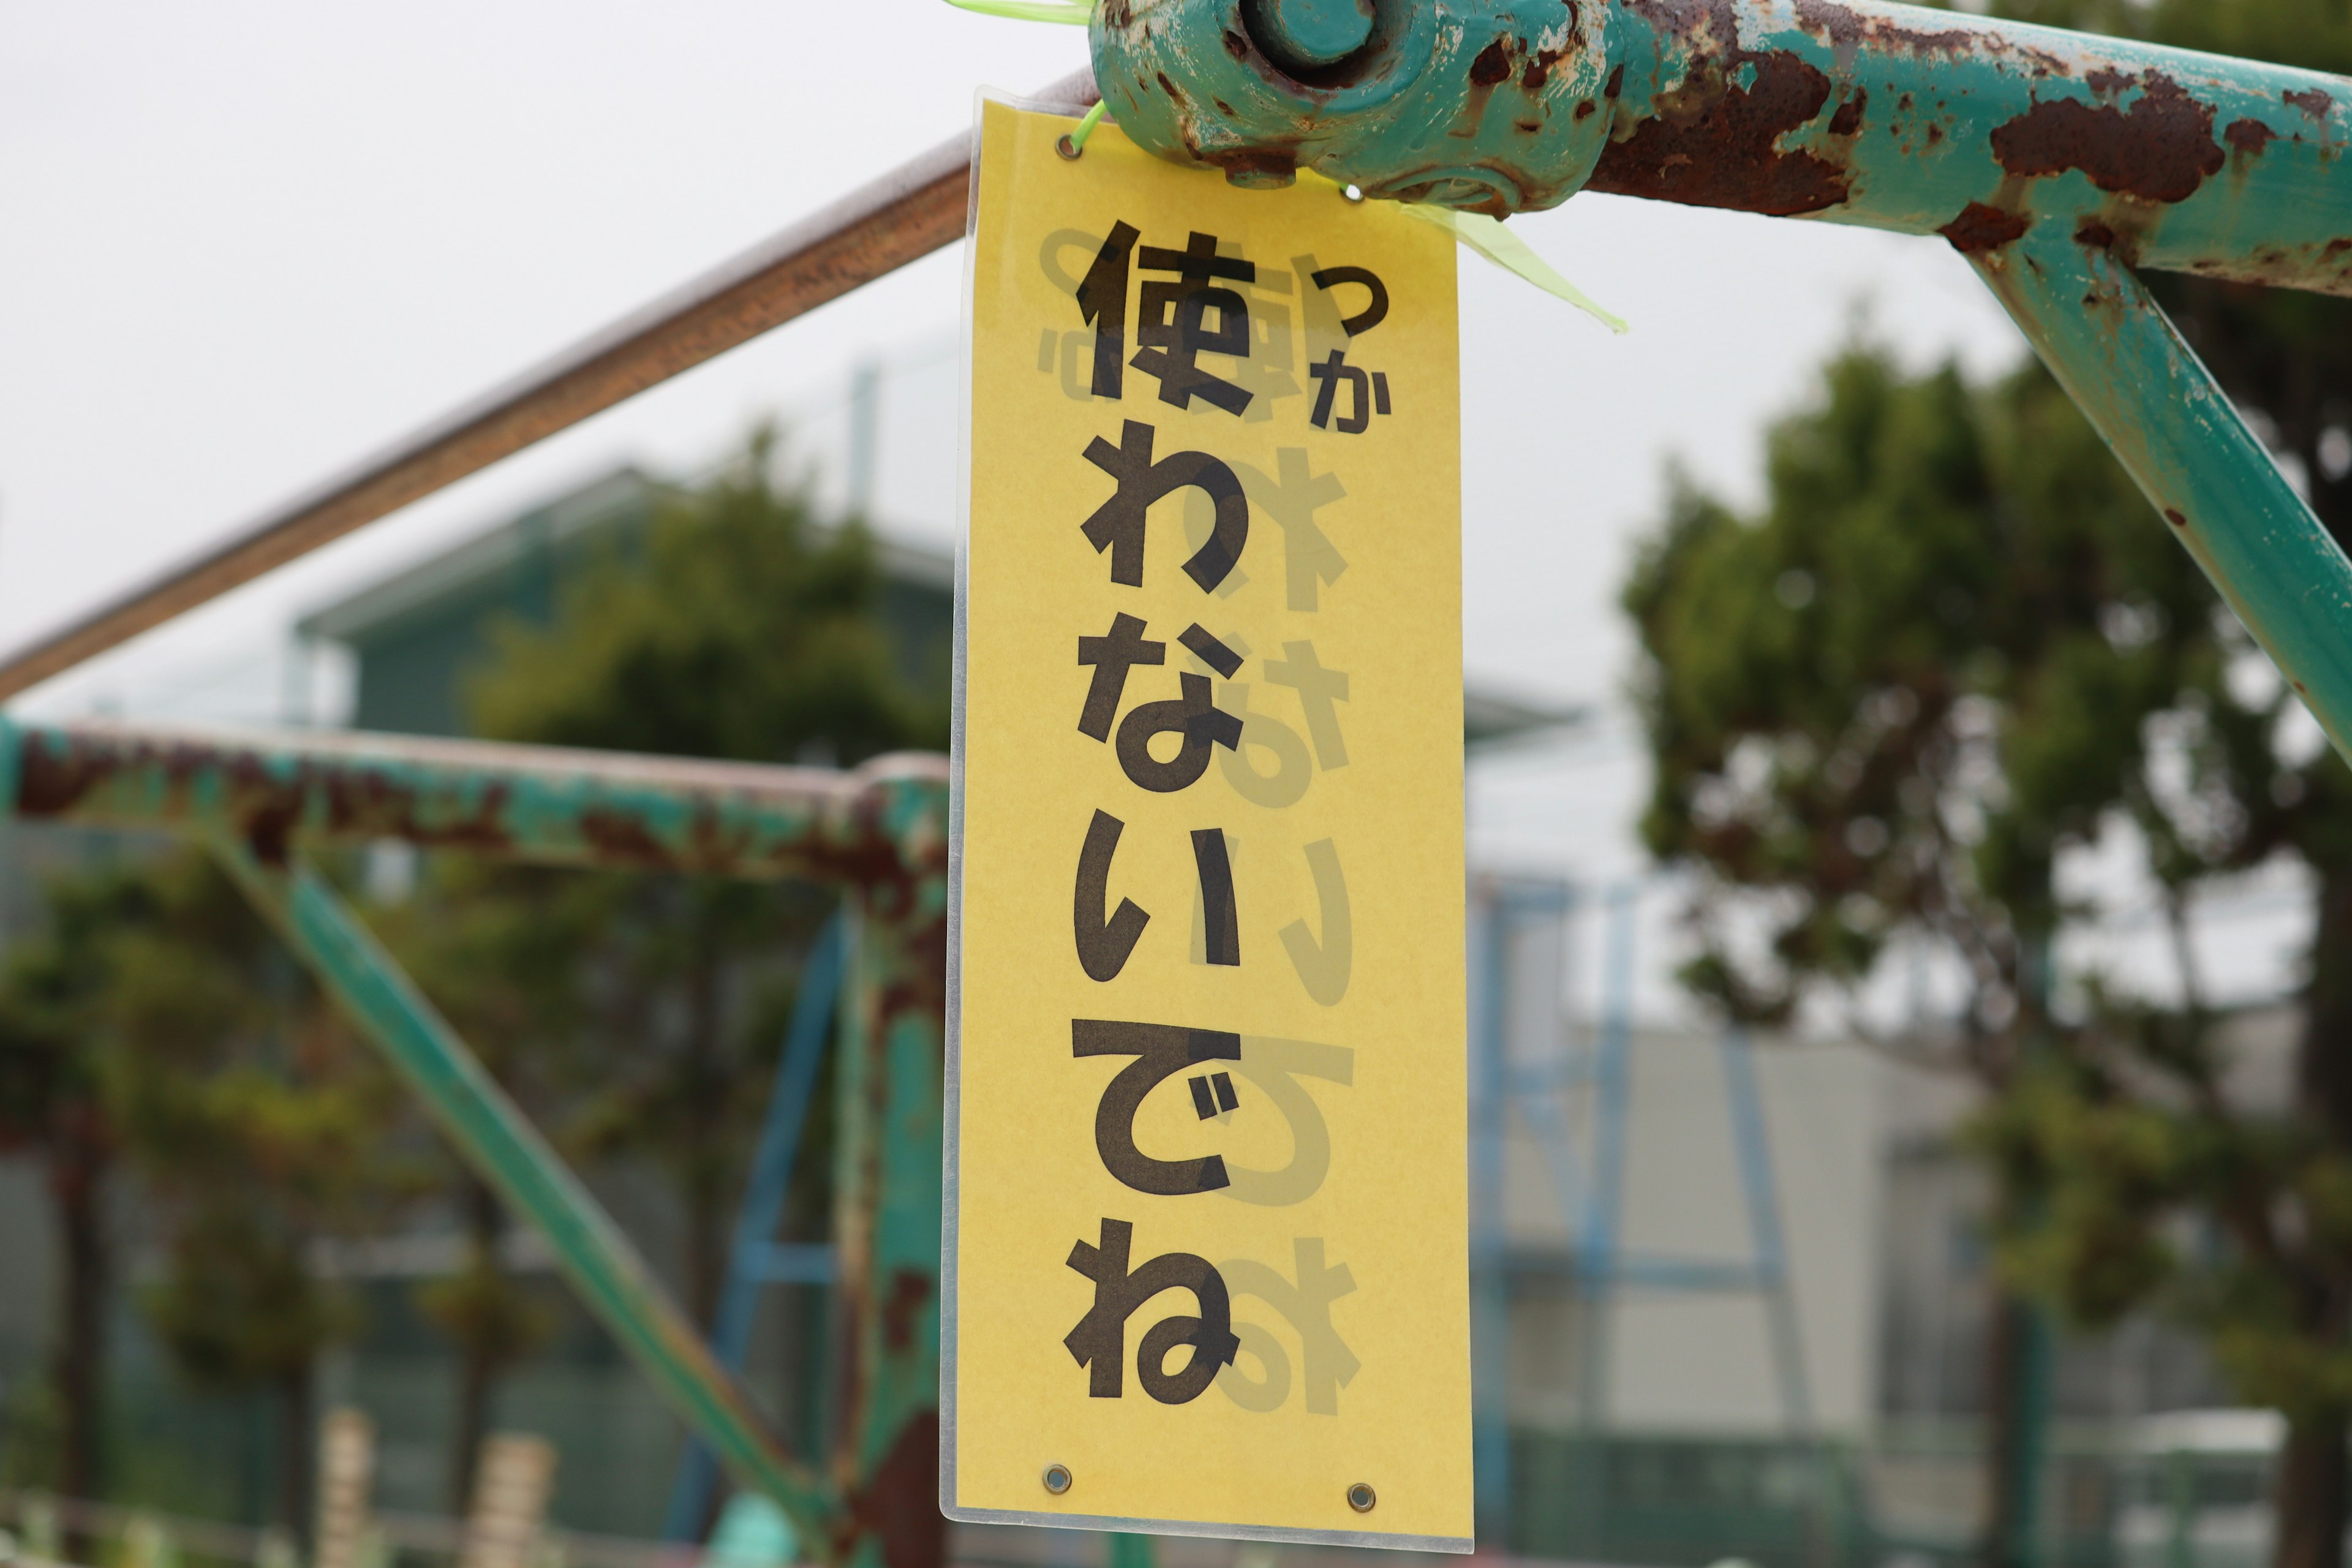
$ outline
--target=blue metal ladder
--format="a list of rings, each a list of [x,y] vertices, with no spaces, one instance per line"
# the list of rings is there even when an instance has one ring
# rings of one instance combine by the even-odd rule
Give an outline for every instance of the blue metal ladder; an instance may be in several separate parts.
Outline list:
[[[734,1234],[729,1274],[721,1294],[711,1339],[712,1351],[726,1367],[740,1373],[746,1356],[762,1286],[777,1284],[830,1285],[836,1275],[834,1250],[828,1244],[787,1244],[775,1240],[816,1078],[823,1061],[841,986],[846,939],[843,917],[837,912],[824,926],[808,953]],[[664,1529],[665,1540],[688,1543],[698,1541],[718,1480],[717,1467],[709,1447],[690,1437],[675,1477]]]
[[[1608,1381],[1607,1303],[1622,1289],[1754,1293],[1765,1310],[1783,1416],[1793,1436],[1811,1437],[1813,1417],[1775,1176],[1748,1037],[1734,1026],[1718,1041],[1729,1131],[1747,1212],[1749,1247],[1747,1258],[1697,1258],[1629,1250],[1622,1238],[1622,1195],[1631,1110],[1635,915],[1640,885],[1621,883],[1592,900],[1606,915],[1605,954],[1598,1028],[1589,1044],[1570,1033],[1567,1050],[1538,1063],[1514,1063],[1509,1050],[1513,939],[1527,927],[1558,921],[1566,932],[1580,901],[1577,887],[1562,882],[1496,878],[1477,880],[1471,900],[1471,1125],[1475,1478],[1480,1538],[1501,1540],[1510,1517],[1508,1306],[1513,1273],[1539,1262],[1513,1257],[1504,1226],[1505,1143],[1507,1119],[1515,1110],[1535,1136],[1570,1228],[1568,1268],[1588,1309],[1580,1328],[1577,1397],[1588,1427],[1605,1421]],[[1564,1100],[1580,1087],[1594,1095],[1591,1149],[1579,1154]]]

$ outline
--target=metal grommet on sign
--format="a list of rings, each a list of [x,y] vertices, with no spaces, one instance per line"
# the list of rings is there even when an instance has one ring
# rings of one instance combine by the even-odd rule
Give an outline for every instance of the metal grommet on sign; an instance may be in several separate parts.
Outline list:
[[[1105,116],[1107,105],[1099,100],[1087,110],[1074,131],[1060,137],[1055,143],[1057,153],[1066,160],[1075,161],[1082,155],[1085,144]]]
[[[1360,203],[1366,198],[1362,190],[1358,184],[1349,184],[1342,187],[1342,194],[1345,199],[1351,203]]]
[[[1053,1464],[1045,1468],[1042,1478],[1043,1485],[1049,1493],[1057,1496],[1066,1493],[1073,1484],[1073,1474],[1066,1465]]]
[[[1349,1507],[1360,1513],[1369,1513],[1376,1505],[1377,1498],[1373,1488],[1364,1482],[1358,1482],[1349,1488],[1346,1495]]]

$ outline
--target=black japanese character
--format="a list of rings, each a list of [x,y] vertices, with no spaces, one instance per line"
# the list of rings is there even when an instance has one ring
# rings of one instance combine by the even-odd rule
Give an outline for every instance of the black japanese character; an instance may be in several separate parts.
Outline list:
[[[1349,412],[1338,417],[1337,427],[1343,434],[1363,434],[1375,412],[1384,416],[1391,412],[1388,384],[1384,371],[1368,374],[1362,369],[1346,364],[1344,351],[1333,349],[1325,363],[1308,366],[1308,377],[1321,383],[1309,420],[1316,428],[1329,428],[1339,386],[1344,380],[1351,394]]]
[[[1202,905],[1206,962],[1213,965],[1239,966],[1237,906],[1233,874],[1224,835],[1220,828],[1194,830],[1192,835]]]
[[[1139,231],[1121,220],[1115,223],[1076,292],[1083,321],[1095,328],[1091,385],[1092,395],[1116,399],[1121,397],[1130,253]]]
[[[1237,291],[1211,284],[1212,277],[1255,283],[1256,268],[1249,261],[1219,258],[1214,236],[1193,231],[1184,251],[1143,246],[1139,258],[1145,271],[1176,271],[1181,281],[1171,283],[1147,282],[1141,286],[1137,338],[1142,345],[1129,363],[1160,381],[1160,400],[1184,409],[1195,396],[1236,416],[1249,407],[1251,393],[1197,366],[1196,356],[1210,352],[1247,358],[1251,346],[1247,304]],[[1219,321],[1213,331],[1206,326],[1207,310],[1214,308]]]
[[[1180,634],[1179,642],[1228,680],[1240,671],[1242,657],[1195,622]]]
[[[1148,1094],[1162,1081],[1206,1061],[1239,1061],[1242,1048],[1237,1034],[1182,1026],[1101,1020],[1072,1020],[1073,1057],[1133,1056],[1139,1058],[1114,1076],[1098,1104],[1095,1123],[1097,1150],[1108,1172],[1128,1187],[1153,1195],[1183,1195],[1217,1190],[1229,1184],[1223,1160],[1215,1154],[1170,1162],[1142,1154],[1134,1141],[1133,1121]]]
[[[1125,824],[1097,808],[1093,814],[1078,861],[1074,895],[1074,931],[1076,947],[1084,973],[1097,982],[1108,982],[1120,972],[1150,920],[1149,914],[1130,900],[1122,898],[1116,910],[1105,918],[1109,868]]]
[[[1204,773],[1214,744],[1236,750],[1243,734],[1242,720],[1213,706],[1210,678],[1188,672],[1180,675],[1181,698],[1138,704],[1119,725],[1115,752],[1125,774],[1133,784],[1155,793],[1173,793],[1188,787]],[[1151,739],[1167,731],[1182,735],[1181,746],[1171,761],[1160,762],[1150,754]]]
[[[1094,1304],[1063,1342],[1077,1364],[1088,1370],[1091,1398],[1122,1397],[1127,1320],[1155,1294],[1172,1288],[1192,1291],[1199,1306],[1199,1315],[1165,1318],[1146,1332],[1137,1354],[1137,1372],[1147,1394],[1160,1404],[1184,1405],[1207,1390],[1221,1367],[1231,1363],[1240,1346],[1231,1326],[1230,1298],[1223,1278],[1208,1260],[1189,1253],[1162,1254],[1129,1272],[1133,1225],[1106,1217],[1100,1221],[1099,1244],[1075,1243],[1066,1266],[1095,1283]],[[1165,1358],[1180,1345],[1191,1345],[1193,1352],[1182,1371],[1171,1376],[1165,1370]]]
[[[1200,489],[1212,501],[1215,517],[1212,534],[1182,568],[1203,592],[1214,591],[1237,563],[1249,534],[1248,505],[1239,479],[1226,464],[1202,451],[1181,451],[1153,462],[1156,430],[1145,423],[1125,420],[1119,447],[1096,437],[1085,450],[1086,458],[1117,480],[1117,489],[1081,527],[1097,552],[1110,551],[1112,583],[1132,586],[1142,584],[1147,510],[1153,502],[1186,486]]]
[[[1223,1113],[1238,1109],[1238,1097],[1230,1074],[1221,1071],[1213,1074],[1190,1078],[1188,1081],[1198,1120],[1213,1120]]]
[[[1384,321],[1390,307],[1389,293],[1381,279],[1369,269],[1352,265],[1318,269],[1310,275],[1312,282],[1319,289],[1328,291],[1342,284],[1358,284],[1369,290],[1369,303],[1357,315],[1342,318],[1340,324],[1350,338],[1370,331]]]
[[[1077,727],[1080,732],[1097,741],[1108,741],[1130,667],[1137,665],[1164,665],[1166,643],[1142,638],[1147,622],[1124,613],[1117,613],[1106,637],[1080,637],[1077,640],[1077,664],[1094,668]]]

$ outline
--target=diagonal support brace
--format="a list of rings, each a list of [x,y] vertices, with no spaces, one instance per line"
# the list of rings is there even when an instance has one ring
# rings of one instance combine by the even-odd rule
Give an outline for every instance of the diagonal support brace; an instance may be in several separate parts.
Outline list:
[[[2103,247],[2079,243],[2061,225],[2039,224],[2017,243],[1970,257],[1973,264],[2069,395],[2321,724],[2340,755],[2352,758],[2352,562],[2307,506],[2130,267]]]
[[[580,1297],[730,1472],[775,1500],[814,1550],[822,1552],[835,1540],[837,1510],[826,1484],[783,1451],[731,1374],[718,1363],[690,1321],[667,1297],[628,1240],[337,893],[306,863],[268,864],[234,839],[212,840],[223,866],[327,990],[399,1069],[460,1153],[515,1211],[542,1231]]]

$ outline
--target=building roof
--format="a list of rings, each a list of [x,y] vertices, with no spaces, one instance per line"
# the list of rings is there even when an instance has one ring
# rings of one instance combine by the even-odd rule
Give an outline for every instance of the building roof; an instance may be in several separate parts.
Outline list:
[[[1556,700],[1507,693],[1489,683],[1465,679],[1463,701],[1465,746],[1475,749],[1500,742],[1581,727],[1590,720],[1590,710],[1582,704],[1562,704]]]
[[[303,637],[347,644],[362,654],[447,612],[454,602],[477,598],[527,570],[530,562],[585,543],[603,531],[645,518],[676,488],[626,466],[544,503],[301,618],[297,632]],[[1465,743],[1475,750],[1581,726],[1590,716],[1585,707],[1509,690],[1484,680],[1465,684],[1464,703]],[[951,601],[956,581],[952,553],[937,548],[877,539],[877,559],[886,581],[899,588]]]
[[[364,646],[380,633],[485,582],[512,572],[533,552],[597,533],[625,519],[642,516],[676,488],[625,466],[304,616],[296,628],[303,637]],[[877,539],[875,555],[886,579],[952,595],[955,577],[952,553],[942,550]]]
[[[487,580],[511,572],[532,552],[594,532],[628,514],[641,513],[670,489],[631,467],[625,467],[511,519],[299,620],[297,629],[301,637],[364,646],[378,633]]]

